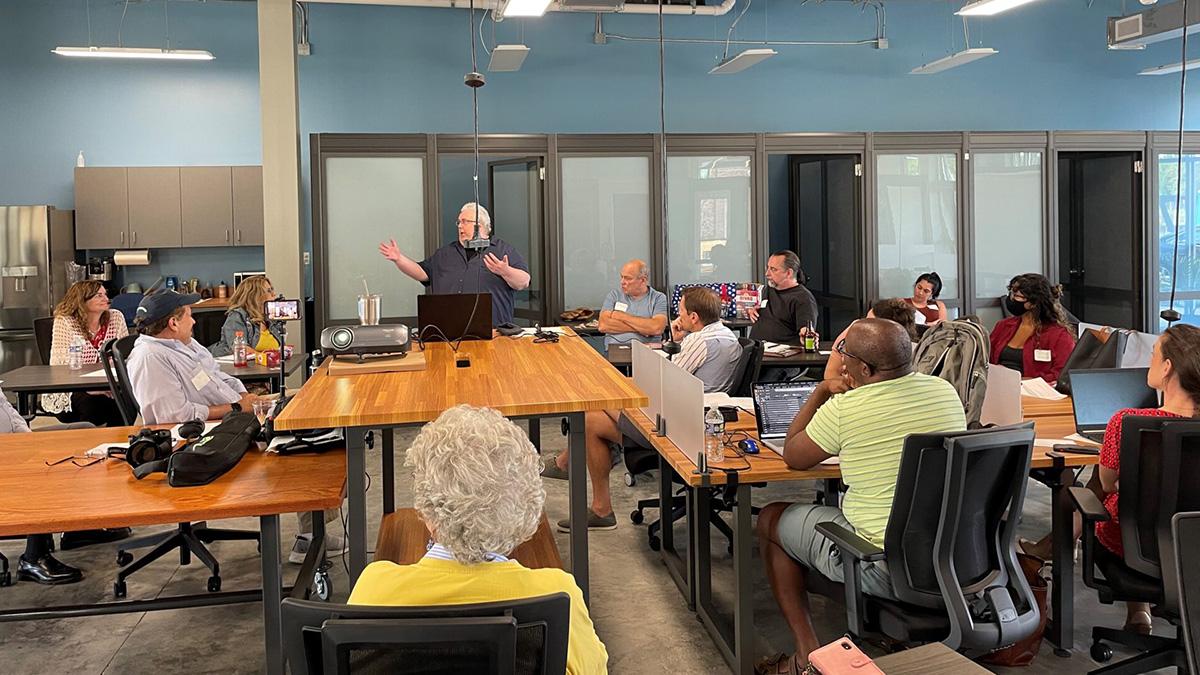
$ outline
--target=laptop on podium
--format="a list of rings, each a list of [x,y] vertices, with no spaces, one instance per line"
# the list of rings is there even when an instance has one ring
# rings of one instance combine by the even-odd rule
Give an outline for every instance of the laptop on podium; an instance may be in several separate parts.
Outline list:
[[[1072,370],[1070,374],[1072,401],[1076,430],[1079,435],[1096,442],[1103,442],[1105,430],[1110,419],[1118,410],[1129,408],[1158,408],[1158,393],[1147,384],[1148,368],[1124,368],[1120,369],[1094,369]]]
[[[471,339],[490,340],[492,336],[492,298],[491,293],[465,294],[425,294],[417,296],[417,314],[419,333],[423,341],[455,341],[461,339]]]

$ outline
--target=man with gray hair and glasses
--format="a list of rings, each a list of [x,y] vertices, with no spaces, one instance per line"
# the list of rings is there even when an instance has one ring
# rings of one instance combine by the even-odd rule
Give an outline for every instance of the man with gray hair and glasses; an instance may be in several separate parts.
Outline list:
[[[609,291],[602,308],[599,319],[599,330],[606,334],[604,344],[606,348],[611,345],[628,344],[633,341],[650,342],[659,342],[668,322],[668,301],[665,294],[649,286],[649,267],[643,260],[633,259],[623,265],[620,271],[620,287]]]
[[[482,603],[531,598],[562,592],[569,594],[571,608],[566,672],[576,675],[607,673],[607,651],[597,636],[581,593],[572,576],[559,569],[529,569],[506,557],[538,530],[545,500],[538,454],[523,431],[492,409],[461,405],[445,410],[437,419],[424,426],[406,453],[405,465],[413,471],[413,503],[432,536],[427,554],[412,566],[378,560],[366,567],[350,595],[349,604],[367,605],[422,606]]]

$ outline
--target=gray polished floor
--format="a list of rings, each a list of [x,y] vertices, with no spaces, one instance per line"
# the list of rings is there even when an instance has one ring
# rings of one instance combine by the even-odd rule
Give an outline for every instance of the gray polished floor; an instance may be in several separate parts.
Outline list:
[[[0,624],[0,673],[247,673],[260,671],[263,650],[260,605],[245,605],[63,620]],[[613,472],[613,491],[620,523],[616,531],[592,533],[590,538],[592,575],[592,617],[608,649],[612,673],[728,673],[704,629],[689,612],[656,555],[646,546],[645,525],[633,526],[627,518],[637,499],[653,496],[653,481],[643,478],[633,489],[623,486],[620,467]],[[61,559],[86,570],[83,583],[54,589],[24,581],[0,590],[0,608],[107,601],[115,571],[115,545],[60,553]],[[1056,658],[1046,645],[1032,668],[995,672],[1054,673],[1084,673],[1096,666],[1087,655],[1089,629],[1094,624],[1121,625],[1123,609],[1097,604],[1094,594],[1077,582],[1075,655],[1068,659]],[[129,599],[202,592],[208,572],[198,562],[184,568],[168,557],[130,578]],[[253,543],[214,543],[213,548],[222,565],[224,591],[258,585],[259,567]],[[759,569],[754,603],[760,653],[791,650],[787,629],[776,610],[765,579]],[[1023,528],[1029,536],[1048,530],[1048,491],[1032,482]],[[816,623],[821,639],[832,640],[846,631],[842,610],[818,598],[813,601]],[[777,500],[812,500],[812,486],[756,489],[754,502],[761,505]],[[547,480],[547,510],[552,522],[566,515],[566,483]],[[381,510],[378,450],[367,459],[371,480],[368,504],[375,523]],[[402,466],[408,432],[397,437],[398,505],[410,504],[408,474]],[[733,573],[722,537],[713,535],[717,590]],[[551,454],[565,447],[556,424],[545,424],[544,449]],[[346,574],[339,564],[334,571],[335,599],[344,600],[348,592]],[[23,541],[0,541],[0,550],[14,562],[23,549]],[[283,517],[285,547],[291,544],[297,525],[295,517]],[[256,522],[246,519],[221,524],[254,528]],[[559,535],[558,544],[566,560],[566,535]],[[1170,630],[1166,624],[1155,623],[1156,633]],[[285,574],[294,574],[297,567],[288,565]],[[368,541],[374,543],[376,536],[373,526]]]

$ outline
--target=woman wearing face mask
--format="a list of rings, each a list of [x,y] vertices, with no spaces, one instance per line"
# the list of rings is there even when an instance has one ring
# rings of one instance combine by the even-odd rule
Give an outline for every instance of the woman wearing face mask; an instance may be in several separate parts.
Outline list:
[[[1016,370],[1026,379],[1041,378],[1052,384],[1056,381],[1075,344],[1075,340],[1068,329],[1058,300],[1062,291],[1053,285],[1041,274],[1029,273],[1015,276],[1008,285],[1009,295],[1004,299],[1005,307],[1011,316],[998,322],[991,332],[991,362]]]
[[[915,320],[918,325],[931,325],[947,319],[947,310],[945,304],[938,299],[943,286],[940,276],[935,272],[920,274],[914,284],[912,298],[907,298],[906,302],[915,310]]]

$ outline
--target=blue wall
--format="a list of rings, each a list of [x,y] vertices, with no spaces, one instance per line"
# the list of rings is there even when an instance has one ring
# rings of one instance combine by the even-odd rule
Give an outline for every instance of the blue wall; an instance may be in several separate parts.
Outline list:
[[[909,69],[962,47],[961,25],[948,2],[907,0],[887,3],[888,51],[862,47],[779,47],[780,55],[737,76],[706,76],[722,50],[718,45],[667,45],[667,126],[673,132],[1115,129],[1170,129],[1176,124],[1177,78],[1135,76],[1138,69],[1179,60],[1178,42],[1155,45],[1140,53],[1105,50],[1105,18],[1120,11],[1120,0],[1044,0],[995,18],[971,22],[972,45],[998,48],[1000,55],[937,76],[907,76]],[[172,46],[210,49],[218,59],[207,63],[134,63],[71,60],[48,53],[56,44],[85,45],[87,26],[82,0],[5,0],[0,3],[0,203],[72,204],[72,168],[76,152],[83,150],[90,165],[248,164],[261,162],[255,7],[251,2],[170,2]],[[308,134],[314,132],[464,132],[470,129],[470,100],[461,78],[469,67],[465,11],[316,4],[309,6],[313,55],[300,60],[300,113],[307,222]],[[482,132],[647,132],[657,130],[657,44],[617,42],[592,45],[593,14],[554,14],[524,23],[524,42],[533,49],[520,73],[490,74],[480,96]],[[860,39],[874,35],[874,15],[838,1],[815,5],[759,0],[742,19],[736,37],[752,39]],[[162,45],[162,4],[131,4],[122,30],[126,45]],[[668,36],[722,38],[734,16],[666,18]],[[121,14],[119,3],[94,1],[91,8],[93,41],[114,45]],[[655,16],[615,16],[604,19],[608,32],[650,36],[656,32]],[[500,41],[517,41],[522,28],[512,19],[495,27]],[[1194,86],[1189,102],[1200,103]]]

